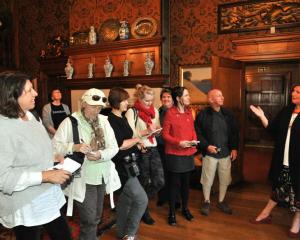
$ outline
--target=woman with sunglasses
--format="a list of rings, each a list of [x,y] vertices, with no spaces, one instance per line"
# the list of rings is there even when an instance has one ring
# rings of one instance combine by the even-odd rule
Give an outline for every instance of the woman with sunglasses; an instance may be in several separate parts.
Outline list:
[[[271,213],[278,202],[287,201],[290,209],[294,214],[292,224],[288,232],[288,236],[291,238],[300,238],[300,163],[299,159],[300,153],[299,143],[300,131],[300,83],[293,86],[291,94],[291,103],[282,109],[272,122],[269,122],[261,108],[251,105],[250,108],[255,115],[260,119],[264,127],[274,136],[275,142],[274,150],[269,175],[272,182],[272,190],[270,198],[264,208],[255,219],[250,220],[252,224],[263,224],[270,223],[272,218]]]
[[[67,215],[71,215],[73,198],[79,211],[80,221],[80,229],[79,240],[94,240],[98,239],[97,234],[97,226],[101,219],[106,183],[110,182],[111,174],[111,168],[113,164],[111,160],[118,151],[118,147],[113,130],[110,125],[106,116],[99,114],[100,110],[106,105],[107,100],[103,92],[98,89],[93,88],[86,91],[82,96],[80,102],[80,110],[71,115],[76,119],[79,136],[81,143],[74,145],[72,125],[70,118],[66,118],[60,125],[53,139],[54,150],[57,154],[66,155],[75,152],[82,152],[85,156],[81,169],[80,176],[75,176],[73,182],[69,185],[65,191],[69,198]]]
[[[143,144],[141,139],[137,137],[133,137],[133,132],[126,119],[122,114],[123,112],[127,111],[129,94],[122,88],[114,88],[110,90],[108,98],[110,106],[112,107],[112,112],[108,115],[108,119],[114,131],[119,147],[119,152],[112,160],[116,163],[116,168],[120,176],[123,188],[118,200],[117,209],[117,220],[116,224],[117,234],[117,238],[125,240],[131,240],[135,239],[135,236],[138,229],[141,218],[145,211],[148,201],[147,196],[137,177],[139,174],[139,169],[137,165],[139,160],[138,156],[140,151],[138,147]]]
[[[155,136],[160,134],[161,129],[158,110],[153,106],[154,95],[154,91],[149,87],[145,85],[137,85],[136,95],[137,99],[135,103],[133,108],[128,109],[126,113],[127,120],[133,131],[134,137],[138,137],[142,139],[143,144],[145,147],[142,152],[140,162],[139,160],[140,174],[139,179],[147,194],[149,198],[153,198],[164,185],[164,177],[162,165],[161,161],[160,156],[157,149],[157,142]],[[145,223],[151,225],[155,222],[151,216],[147,207],[142,219]]]
[[[41,239],[40,230],[42,225],[52,240],[71,240],[71,235],[66,220],[61,216],[60,209],[65,203],[65,198],[61,190],[60,185],[70,178],[70,173],[63,170],[49,170],[53,165],[53,153],[50,139],[45,129],[41,123],[37,121],[30,111],[35,105],[35,100],[37,93],[33,88],[29,76],[18,72],[5,72],[0,74],[0,136],[1,140],[0,149],[0,223],[5,227],[13,229],[17,240],[37,240]]]

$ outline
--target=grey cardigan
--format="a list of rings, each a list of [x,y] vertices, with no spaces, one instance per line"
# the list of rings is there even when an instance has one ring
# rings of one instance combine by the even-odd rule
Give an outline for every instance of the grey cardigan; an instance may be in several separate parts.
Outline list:
[[[25,172],[40,172],[52,166],[53,166],[53,154],[51,141],[43,125],[33,117],[28,121],[22,121],[19,119],[10,119],[0,114],[0,140],[1,138],[0,150],[0,216],[6,216],[13,213],[28,203],[37,196],[44,192],[48,189],[52,187],[52,184],[46,183],[42,183],[38,185],[31,186],[21,191],[14,191],[15,188],[21,174]]]

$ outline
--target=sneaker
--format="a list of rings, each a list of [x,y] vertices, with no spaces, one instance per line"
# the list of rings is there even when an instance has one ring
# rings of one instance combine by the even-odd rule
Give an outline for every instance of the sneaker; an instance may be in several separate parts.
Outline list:
[[[201,214],[207,216],[209,215],[210,211],[210,202],[204,202],[200,210]]]
[[[132,236],[126,235],[121,239],[124,240],[135,240],[136,239],[135,236]]]
[[[223,213],[231,215],[233,213],[231,208],[229,207],[227,203],[223,201],[224,202],[218,202],[217,204],[217,208],[219,208]]]

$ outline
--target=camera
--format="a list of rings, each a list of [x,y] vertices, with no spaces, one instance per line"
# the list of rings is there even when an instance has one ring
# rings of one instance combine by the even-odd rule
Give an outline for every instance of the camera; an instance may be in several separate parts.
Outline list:
[[[221,148],[216,148],[217,154],[221,152]]]
[[[139,168],[136,162],[137,158],[136,154],[134,153],[130,154],[132,155],[128,155],[123,158],[125,164],[124,165],[125,168],[127,173],[128,177],[134,177],[139,175],[140,173]]]

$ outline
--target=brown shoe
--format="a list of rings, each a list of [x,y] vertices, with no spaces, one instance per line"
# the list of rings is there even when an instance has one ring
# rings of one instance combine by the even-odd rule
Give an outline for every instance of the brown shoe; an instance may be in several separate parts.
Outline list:
[[[230,208],[226,202],[222,201],[223,202],[218,202],[217,204],[217,208],[219,208],[223,213],[231,215],[233,213],[231,208]]]
[[[300,231],[298,231],[298,233],[291,232],[289,229],[287,236],[288,235],[289,238],[296,238],[300,237]]]
[[[208,216],[210,212],[210,202],[204,202],[202,206],[201,207],[200,211],[202,215]]]

